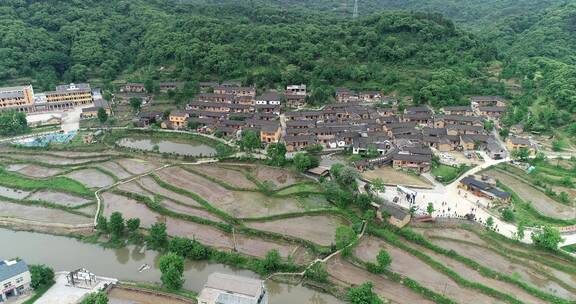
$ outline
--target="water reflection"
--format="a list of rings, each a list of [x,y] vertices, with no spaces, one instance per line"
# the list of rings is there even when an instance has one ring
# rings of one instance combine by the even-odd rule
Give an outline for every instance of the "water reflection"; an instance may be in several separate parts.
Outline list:
[[[148,251],[136,246],[130,246],[120,249],[108,249],[92,244],[81,243],[73,239],[28,232],[16,232],[0,229],[0,258],[20,257],[30,264],[44,264],[49,265],[57,271],[76,269],[83,267],[93,271],[100,275],[128,281],[159,282],[160,276],[158,265],[160,254],[153,251]],[[308,303],[329,304],[338,304],[343,303],[331,296],[300,286],[294,286],[272,282],[267,282],[271,303],[278,304]],[[240,270],[224,265],[193,261],[186,261],[184,277],[186,289],[197,291],[201,290],[209,274],[216,272],[232,274],[248,277],[259,277],[255,273],[245,270]],[[150,265],[151,269],[141,272],[137,271],[144,264]]]
[[[208,156],[213,155],[216,153],[215,149],[203,143],[191,141],[186,141],[185,143],[181,143],[173,141],[144,138],[123,138],[116,142],[119,146],[148,151],[157,151],[161,153],[175,153],[180,155],[193,156]]]

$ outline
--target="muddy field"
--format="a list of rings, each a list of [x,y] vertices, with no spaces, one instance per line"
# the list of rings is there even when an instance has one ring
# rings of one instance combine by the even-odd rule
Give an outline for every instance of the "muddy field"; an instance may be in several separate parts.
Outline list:
[[[189,301],[185,301],[170,297],[135,291],[117,288],[112,288],[108,295],[110,304],[190,304],[196,302]]]
[[[441,237],[470,242],[477,244],[486,246],[488,245],[484,240],[474,233],[469,231],[465,229],[451,228],[410,228],[413,230],[422,234],[427,238],[434,237]]]
[[[0,196],[2,196],[11,199],[24,199],[31,194],[31,193],[32,192],[23,190],[12,188],[0,186]]]
[[[83,184],[88,188],[99,188],[111,185],[114,183],[114,179],[111,177],[95,169],[83,169],[81,170],[77,170],[67,174],[65,176],[75,180]]]
[[[148,172],[155,169],[156,168],[160,166],[157,164],[138,159],[121,159],[116,162],[123,168],[131,174],[136,175],[140,175]]]
[[[46,178],[54,176],[59,174],[64,170],[57,168],[51,168],[30,164],[14,164],[6,167],[7,171],[12,171],[29,177],[38,178]]]
[[[464,278],[470,281],[479,283],[504,293],[507,293],[524,302],[525,303],[544,304],[548,302],[531,295],[522,289],[512,284],[489,278],[483,276],[478,272],[466,265],[444,255],[438,254],[424,247],[414,244],[410,244],[410,246],[424,253],[443,264],[457,273]]]
[[[186,215],[190,215],[202,218],[216,222],[224,222],[222,219],[205,210],[182,205],[170,200],[163,200],[161,203],[166,209]]]
[[[127,183],[123,183],[115,187],[120,190],[134,193],[147,197],[151,199],[155,199],[153,193],[151,193],[142,188],[138,182],[134,181]]]
[[[510,188],[523,200],[527,202],[531,202],[533,207],[539,212],[546,216],[567,220],[569,219],[573,219],[573,211],[571,207],[559,203],[548,197],[544,193],[521,181],[504,173],[494,170],[490,170],[486,172],[486,174],[498,180]]]
[[[329,246],[334,243],[336,230],[339,226],[348,225],[348,223],[343,219],[336,216],[327,216],[321,215],[319,216],[307,216],[263,222],[257,222],[247,223],[246,225],[252,228],[284,234],[310,241],[323,246]]]
[[[425,299],[424,297],[399,283],[394,282],[383,277],[370,273],[365,270],[361,269],[346,261],[339,258],[333,258],[328,263],[326,269],[330,275],[332,280],[345,284],[346,286],[353,285],[360,285],[368,281],[372,282],[374,292],[384,299],[388,299],[393,303],[403,304],[407,303],[432,304],[435,302]]]
[[[187,196],[176,193],[164,188],[157,184],[155,180],[151,177],[144,177],[140,179],[139,178],[138,182],[143,188],[153,193],[159,194],[173,200],[192,206],[196,206],[201,207],[202,205],[197,202],[193,199]]]
[[[7,155],[2,155],[8,158],[18,160],[38,162],[47,164],[58,165],[80,165],[85,164],[90,162],[105,161],[109,158],[106,156],[87,159],[77,159],[61,157],[47,155],[41,154],[36,155],[28,154],[20,154],[12,153]]]
[[[0,201],[0,217],[15,218],[46,223],[55,223],[72,225],[89,224],[93,221],[91,218],[73,214],[57,209],[46,208],[34,206],[29,206],[12,203],[4,201]]]
[[[516,276],[535,287],[543,291],[568,299],[576,299],[576,294],[565,289],[557,283],[548,279],[548,278],[537,271],[523,264],[517,264],[494,252],[485,248],[448,240],[433,239],[432,242],[441,247],[454,250],[460,254],[476,261],[482,265],[501,272],[511,276]]]
[[[302,211],[304,210],[296,199],[290,198],[281,198],[269,197],[257,192],[247,191],[238,191],[228,190],[221,186],[202,177],[179,168],[171,167],[158,172],[158,176],[164,181],[182,189],[185,189],[199,195],[214,206],[236,217],[242,218],[259,217]]]
[[[249,189],[256,190],[259,188],[242,173],[238,171],[230,169],[217,165],[204,164],[202,165],[194,165],[186,166],[187,169],[196,172],[206,175],[219,180],[234,187],[242,189]]]
[[[381,178],[384,183],[390,185],[399,185],[420,187],[427,188],[431,188],[432,186],[427,180],[422,177],[406,173],[399,170],[396,170],[388,166],[377,168],[374,170],[368,170],[362,173],[362,177],[368,180],[372,180],[377,178]]]
[[[270,181],[274,183],[277,188],[283,188],[295,184],[307,181],[311,181],[310,180],[298,174],[284,169],[280,169],[266,166],[256,166],[253,173],[256,178],[262,182],[266,181]]]
[[[56,192],[44,190],[41,190],[34,193],[27,198],[29,200],[39,200],[48,202],[56,204],[70,207],[74,207],[82,205],[91,201],[88,199],[76,196],[66,193]]]
[[[108,161],[110,162],[106,162],[99,164],[96,165],[96,166],[108,171],[115,175],[118,179],[126,179],[132,176],[132,174],[124,169],[124,168],[117,163],[113,161]]]
[[[499,303],[500,301],[480,293],[478,291],[461,287],[448,276],[436,270],[416,257],[398,248],[392,246],[378,239],[367,237],[362,240],[355,250],[354,254],[359,258],[365,261],[375,262],[379,251],[382,247],[389,253],[392,258],[392,262],[389,268],[390,270],[415,280],[424,286],[438,293],[444,294],[460,303]]]

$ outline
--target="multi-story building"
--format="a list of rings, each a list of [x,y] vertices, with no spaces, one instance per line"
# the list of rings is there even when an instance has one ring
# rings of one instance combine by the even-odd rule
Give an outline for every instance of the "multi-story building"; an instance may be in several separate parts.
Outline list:
[[[13,297],[20,295],[30,289],[31,277],[28,267],[24,261],[12,260],[4,260],[0,262],[0,302],[6,301]]]
[[[245,303],[246,304],[268,304],[268,294],[264,286],[264,282],[260,280],[224,274],[218,273],[214,273],[209,276],[207,281],[199,295],[197,302],[201,304]]]
[[[187,112],[179,111],[173,111],[175,112],[171,112],[169,116],[169,120],[171,124],[174,129],[178,129],[182,128],[186,126],[187,119],[189,118],[189,114]]]
[[[0,88],[0,110],[7,109],[15,109],[15,110],[27,112],[27,110],[24,110],[34,105],[34,94],[33,89],[31,85],[25,86],[10,87]]]

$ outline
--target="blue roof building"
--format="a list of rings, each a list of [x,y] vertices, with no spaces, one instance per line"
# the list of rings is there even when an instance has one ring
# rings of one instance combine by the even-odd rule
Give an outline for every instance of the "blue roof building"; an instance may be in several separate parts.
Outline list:
[[[30,289],[31,276],[27,264],[21,260],[0,260],[0,302],[6,301],[10,298],[20,296]]]

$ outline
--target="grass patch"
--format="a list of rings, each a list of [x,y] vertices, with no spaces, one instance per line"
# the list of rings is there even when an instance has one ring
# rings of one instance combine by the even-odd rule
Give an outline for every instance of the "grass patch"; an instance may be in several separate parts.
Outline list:
[[[436,180],[444,184],[448,184],[456,179],[465,172],[469,170],[471,167],[466,165],[456,166],[452,166],[441,164],[432,168],[431,173]]]
[[[317,184],[313,183],[299,183],[284,188],[279,190],[274,193],[275,196],[286,196],[295,194],[310,193],[322,193],[322,190]]]
[[[32,304],[34,303],[46,293],[53,285],[53,284],[49,285],[44,285],[39,287],[35,290],[34,291],[34,295],[29,299],[22,303],[25,304]]]
[[[30,179],[7,171],[0,167],[0,185],[26,190],[37,190],[42,189],[67,192],[81,195],[82,196],[92,196],[93,192],[91,191],[82,184],[70,178],[59,176],[46,179]]]

